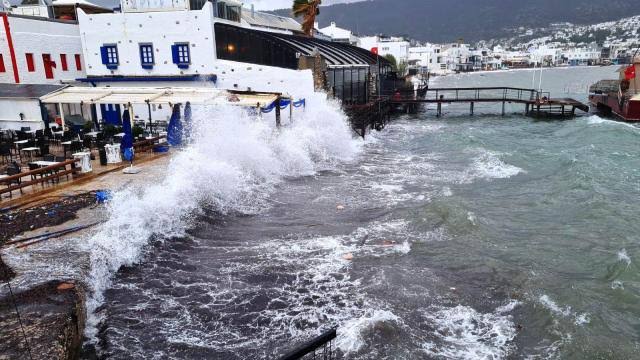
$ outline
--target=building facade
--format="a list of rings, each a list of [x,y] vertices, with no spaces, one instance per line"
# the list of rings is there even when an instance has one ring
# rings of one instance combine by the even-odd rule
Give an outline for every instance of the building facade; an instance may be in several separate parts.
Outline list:
[[[330,41],[348,44],[355,46],[358,46],[359,42],[359,38],[353,34],[351,30],[341,28],[337,26],[335,22],[331,22],[329,26],[319,29],[320,33],[327,35],[331,39]]]
[[[79,26],[76,22],[59,20],[42,17],[27,16],[4,13],[0,13],[0,83],[29,84],[57,84],[69,82],[85,76],[85,63],[80,36]]]

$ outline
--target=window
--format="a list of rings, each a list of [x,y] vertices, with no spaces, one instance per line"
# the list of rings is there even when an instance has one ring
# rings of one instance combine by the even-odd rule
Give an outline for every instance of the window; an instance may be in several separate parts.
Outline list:
[[[5,68],[3,56],[4,55],[0,54],[0,73],[6,72],[6,68]]]
[[[26,53],[27,70],[30,72],[35,72],[35,67],[34,58],[32,53]]]
[[[81,71],[82,69],[81,57],[80,54],[75,54],[75,61],[76,69],[77,71]]]
[[[172,49],[173,61],[178,67],[183,69],[189,67],[190,63],[190,54],[189,43],[177,43],[172,45]]]
[[[151,44],[140,44],[139,48],[141,64],[142,68],[147,69],[152,69],[154,65],[154,60],[153,45]]]
[[[109,69],[117,69],[119,63],[117,45],[105,45],[100,48],[101,50],[102,63]]]
[[[60,54],[60,58],[61,66],[63,71],[68,71],[68,66],[67,61],[66,54]]]

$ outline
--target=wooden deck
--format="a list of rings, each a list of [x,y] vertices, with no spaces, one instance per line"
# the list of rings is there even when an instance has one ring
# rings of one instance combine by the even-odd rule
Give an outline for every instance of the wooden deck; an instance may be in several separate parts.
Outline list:
[[[61,177],[59,182],[47,182],[26,187],[21,190],[15,190],[10,194],[4,194],[0,195],[0,209],[21,206],[25,204],[30,204],[44,200],[61,191],[73,191],[75,186],[85,184],[107,174],[122,170],[130,165],[127,161],[117,164],[111,164],[104,166],[100,164],[97,149],[91,150],[97,160],[91,160],[93,170],[91,173],[70,175]],[[138,152],[134,164],[142,164],[166,156],[166,153]],[[26,176],[22,178],[23,183],[31,180],[31,176]],[[7,186],[1,183],[3,189]]]

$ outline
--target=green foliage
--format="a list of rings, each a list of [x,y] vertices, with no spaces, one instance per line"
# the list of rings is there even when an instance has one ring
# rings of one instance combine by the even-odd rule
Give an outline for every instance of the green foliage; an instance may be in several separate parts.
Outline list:
[[[398,65],[398,63],[395,57],[391,54],[388,54],[384,56],[383,57],[390,62],[394,71],[397,71]]]
[[[83,125],[83,131],[86,133],[91,132],[93,129],[93,124],[90,120]]]
[[[137,125],[132,128],[132,134],[134,138],[137,138],[144,133],[144,129],[141,127]]]
[[[108,124],[103,126],[103,131],[102,129],[105,138],[110,138],[119,133],[122,132],[122,128],[118,126],[115,126],[111,124]]]
[[[407,73],[408,69],[408,65],[406,62],[402,61],[397,65],[397,69],[396,69],[398,76],[405,76]]]

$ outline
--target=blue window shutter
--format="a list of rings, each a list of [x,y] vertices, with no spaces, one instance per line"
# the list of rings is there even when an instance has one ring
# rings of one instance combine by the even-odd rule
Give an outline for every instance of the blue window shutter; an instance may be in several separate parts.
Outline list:
[[[178,49],[178,45],[173,45],[171,46],[173,62],[174,64],[178,64],[179,62]]]
[[[102,64],[108,64],[108,59],[107,48],[106,46],[102,46],[101,48],[100,46],[100,51],[102,60]]]

